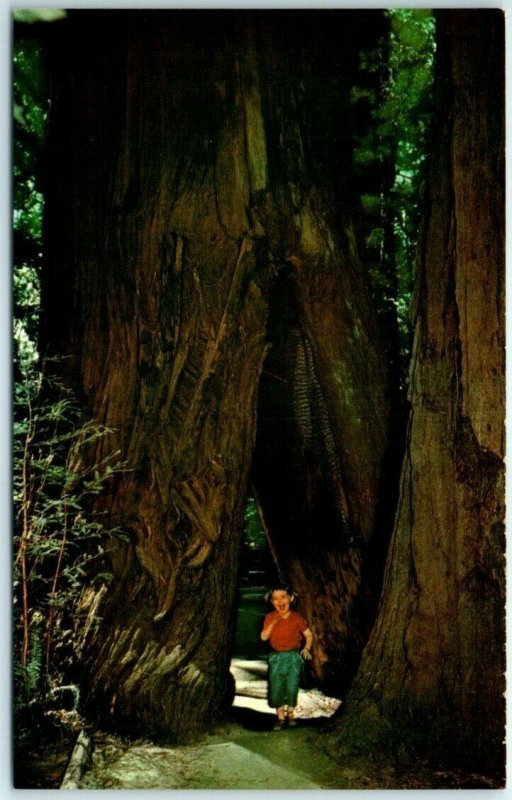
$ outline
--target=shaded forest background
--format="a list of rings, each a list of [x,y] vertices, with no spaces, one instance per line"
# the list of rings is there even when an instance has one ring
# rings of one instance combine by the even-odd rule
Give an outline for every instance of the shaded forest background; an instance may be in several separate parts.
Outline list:
[[[90,46],[98,29],[97,15],[71,13],[61,19],[17,18],[14,48],[14,711],[20,743],[66,706],[136,730],[154,730],[154,675],[166,682],[164,727],[182,741],[226,714],[231,690],[227,680],[243,522],[258,513],[279,573],[297,587],[316,634],[314,671],[319,687],[347,699],[346,711],[334,725],[333,742],[349,735],[355,747],[390,746],[395,752],[439,758],[456,730],[462,744],[450,747],[448,759],[500,775],[502,765],[503,582],[502,405],[489,412],[484,442],[462,387],[473,368],[483,397],[503,396],[502,228],[481,216],[465,262],[478,264],[482,286],[498,297],[496,317],[487,312],[480,290],[465,278],[471,356],[458,374],[465,341],[458,331],[441,342],[457,295],[456,314],[465,315],[453,266],[465,253],[453,245],[473,207],[451,209],[452,196],[495,185],[484,206],[502,216],[502,84],[490,76],[503,66],[499,16],[396,10],[388,12],[342,12],[343,24],[328,33],[317,13],[305,19],[312,42],[322,41],[322,56],[304,43],[300,26],[290,50],[287,79],[281,81],[285,23],[218,18],[212,28],[195,17],[143,22],[141,39],[130,15],[106,20],[93,60]],[[431,472],[446,463],[443,481],[435,489],[448,511],[439,513],[439,553],[462,546],[455,533],[464,514],[478,532],[461,580],[432,568],[430,547],[414,543],[412,568],[400,530],[415,532],[414,495],[407,497],[407,469],[422,477],[414,452],[432,451]],[[207,609],[219,662],[213,671],[203,666],[199,643],[184,633],[199,609]],[[174,271],[174,285],[156,277],[160,299],[143,287],[153,263],[162,260]],[[455,441],[456,482],[469,486],[468,496],[453,495],[442,443]],[[415,421],[427,407],[449,426],[426,427],[415,445]],[[139,402],[128,431],[117,426],[120,409],[128,408],[133,378]],[[424,670],[456,649],[454,663],[429,686]],[[401,635],[406,645],[411,695],[392,650]],[[422,580],[432,593],[447,594],[445,610],[422,608]],[[484,641],[497,660],[482,676],[475,662]],[[164,435],[151,417],[164,408],[177,416]],[[176,61],[151,61],[162,34]],[[481,612],[482,628],[475,631],[471,599],[462,610],[458,599],[466,590]],[[223,45],[210,65],[201,46],[210,35]],[[414,380],[430,357],[433,365],[430,391]],[[412,600],[401,624],[392,596],[395,591]],[[488,710],[459,684],[474,678]],[[205,90],[179,82],[187,72],[204,78]],[[108,324],[126,347],[111,353]],[[383,704],[382,680],[400,689]],[[173,85],[168,111],[160,111],[161,93]],[[127,595],[133,606],[119,629],[120,613]],[[479,334],[493,343],[475,358]],[[173,25],[196,44],[183,49]],[[454,164],[463,148],[461,186]],[[131,314],[137,321],[136,345],[129,331]],[[417,514],[435,514],[428,500]],[[452,648],[454,629],[466,638]],[[469,93],[467,73],[480,83]],[[482,330],[479,306],[491,328]],[[394,524],[394,545],[384,574]],[[157,483],[160,506],[151,505]],[[353,420],[366,420],[364,435]]]

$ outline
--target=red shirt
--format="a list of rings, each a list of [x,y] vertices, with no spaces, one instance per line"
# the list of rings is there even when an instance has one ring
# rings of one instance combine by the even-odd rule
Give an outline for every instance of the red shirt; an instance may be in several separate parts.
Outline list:
[[[264,629],[277,617],[279,620],[272,630],[269,640],[271,646],[274,650],[282,652],[300,648],[302,641],[302,633],[309,627],[307,622],[301,615],[294,611],[290,611],[290,615],[285,619],[281,618],[277,611],[273,611],[266,615],[263,625]]]

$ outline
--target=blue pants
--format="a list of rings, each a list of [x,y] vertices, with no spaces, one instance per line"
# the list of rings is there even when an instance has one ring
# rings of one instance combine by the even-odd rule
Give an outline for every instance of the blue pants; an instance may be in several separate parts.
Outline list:
[[[303,669],[303,661],[297,649],[283,652],[273,651],[268,655],[268,705],[273,708],[278,708],[286,706],[296,707],[298,691]]]

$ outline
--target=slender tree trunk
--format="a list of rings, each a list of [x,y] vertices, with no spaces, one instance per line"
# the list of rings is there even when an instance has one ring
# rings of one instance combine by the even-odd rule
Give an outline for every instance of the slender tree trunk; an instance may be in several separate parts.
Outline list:
[[[340,723],[342,738],[373,748],[392,743],[406,752],[408,746],[469,767],[503,774],[504,690],[504,280],[503,70],[504,64],[503,14],[499,11],[454,11],[438,13],[437,103],[439,124],[429,179],[429,201],[416,285],[414,346],[410,388],[412,411],[401,483],[401,494],[379,614]]]
[[[53,46],[52,166],[47,205],[47,272],[44,290],[44,336],[51,350],[68,353],[67,371],[98,421],[116,430],[107,446],[119,448],[128,468],[101,501],[112,519],[130,532],[131,543],[110,552],[115,577],[108,590],[87,591],[82,610],[87,637],[82,647],[90,699],[100,715],[185,738],[218,718],[229,698],[228,674],[234,623],[238,554],[255,433],[257,389],[268,342],[267,315],[276,275],[288,273],[297,286],[298,333],[323,419],[322,445],[327,467],[336,471],[328,486],[332,518],[328,534],[333,567],[321,577],[322,559],[313,559],[312,574],[300,583],[309,607],[327,580],[333,588],[331,602],[345,604],[336,620],[323,613],[314,619],[320,651],[335,660],[356,627],[344,621],[365,591],[360,569],[361,542],[372,540],[387,422],[386,382],[350,221],[353,198],[344,187],[351,166],[350,133],[339,124],[348,108],[350,75],[342,82],[343,68],[354,70],[367,28],[357,40],[354,16],[312,24],[316,16],[300,15],[291,39],[287,15],[147,12],[75,14],[58,34]],[[269,516],[279,501],[275,494],[262,500]],[[282,532],[274,527],[271,534],[279,543]]]

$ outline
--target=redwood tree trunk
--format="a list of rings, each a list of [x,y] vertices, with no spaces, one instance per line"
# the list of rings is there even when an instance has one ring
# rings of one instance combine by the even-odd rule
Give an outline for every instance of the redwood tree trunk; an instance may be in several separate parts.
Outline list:
[[[112,521],[130,532],[131,544],[111,552],[115,580],[98,605],[92,589],[84,599],[83,612],[98,615],[82,648],[91,700],[100,714],[183,737],[217,718],[226,701],[239,550],[247,477],[254,437],[256,389],[265,349],[266,306],[261,289],[268,271],[258,255],[262,236],[249,219],[254,171],[247,148],[248,117],[256,129],[251,135],[256,148],[261,118],[257,97],[244,95],[233,31],[224,33],[221,19],[167,14],[120,14],[72,16],[66,38],[55,51],[57,84],[53,123],[54,190],[48,206],[50,273],[64,272],[64,298],[52,284],[46,285],[47,331],[54,350],[62,339],[69,344],[69,367],[96,419],[116,431],[103,447],[119,448],[127,467],[105,500]],[[56,304],[63,299],[67,317],[56,318]],[[218,48],[211,54],[211,36]]]
[[[392,743],[403,750],[416,747],[448,762],[464,763],[471,771],[488,770],[503,776],[504,696],[504,249],[503,100],[504,35],[502,11],[468,10],[438,13],[437,99],[439,126],[429,180],[429,201],[416,285],[414,354],[412,359],[410,395],[412,410],[396,525],[391,545],[379,614],[340,723],[342,738],[373,748]]]
[[[67,351],[66,371],[96,419],[115,430],[104,448],[118,448],[128,467],[101,501],[113,521],[130,532],[130,544],[110,550],[114,579],[109,586],[85,592],[83,656],[90,699],[100,715],[183,738],[218,719],[230,694],[228,676],[235,607],[238,554],[255,431],[258,382],[268,344],[267,313],[275,276],[288,270],[296,284],[300,340],[322,397],[322,412],[330,421],[321,446],[334,472],[328,488],[332,514],[328,573],[322,579],[319,559],[301,583],[306,606],[328,580],[336,603],[344,604],[337,620],[322,613],[314,618],[319,650],[335,660],[355,629],[352,608],[365,591],[360,568],[362,545],[372,540],[387,425],[386,385],[362,268],[358,264],[349,211],[353,198],[346,186],[350,163],[349,132],[339,124],[347,109],[350,78],[340,82],[344,63],[354,70],[367,27],[358,41],[352,14],[333,30],[332,17],[312,27],[313,17],[301,16],[291,38],[287,15],[152,12],[72,13],[53,41],[52,159],[47,206],[47,238],[43,333],[51,352]],[[342,86],[346,105],[324,102],[339,97]],[[263,499],[268,510],[277,503],[274,495]]]

